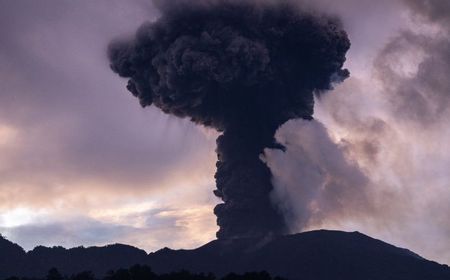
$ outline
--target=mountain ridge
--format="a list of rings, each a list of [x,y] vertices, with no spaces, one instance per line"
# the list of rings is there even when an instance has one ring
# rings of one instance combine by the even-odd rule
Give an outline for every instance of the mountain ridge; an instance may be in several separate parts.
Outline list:
[[[361,279],[450,280],[450,267],[427,260],[408,249],[400,248],[358,232],[347,232],[328,230],[318,230],[289,235],[264,239],[244,238],[233,240],[214,240],[195,249],[177,249],[164,248],[148,254],[143,250],[125,244],[115,244],[99,247],[78,247],[67,249],[60,247],[50,247],[39,246],[27,252],[18,245],[0,237],[0,280],[10,276],[43,277],[51,267],[55,267],[64,274],[69,275],[88,270],[101,277],[109,271],[121,268],[128,268],[135,264],[149,265],[155,273],[167,273],[184,269],[196,273],[212,273],[222,276],[231,272],[242,273],[253,271],[266,271],[275,276],[279,276],[289,279],[313,280],[330,279]]]

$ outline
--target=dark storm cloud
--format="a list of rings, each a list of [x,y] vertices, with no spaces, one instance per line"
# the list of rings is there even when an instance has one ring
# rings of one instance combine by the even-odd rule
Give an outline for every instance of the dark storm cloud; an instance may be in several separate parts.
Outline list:
[[[274,134],[277,128],[289,119],[298,118],[311,119],[313,112],[314,94],[331,89],[332,83],[339,82],[348,77],[348,71],[342,69],[350,42],[337,19],[302,12],[286,0],[275,5],[259,2],[216,1],[196,2],[177,1],[162,5],[162,15],[156,22],[143,24],[132,41],[118,41],[111,43],[108,53],[113,71],[129,79],[127,89],[145,106],[153,105],[165,112],[223,132],[217,141],[218,169],[215,176],[217,185],[216,195],[225,202],[215,208],[220,229],[217,235],[220,239],[282,233],[286,232],[284,220],[278,210],[271,204],[269,195],[272,190],[270,170],[260,161],[259,156],[265,147],[278,147],[274,140]]]

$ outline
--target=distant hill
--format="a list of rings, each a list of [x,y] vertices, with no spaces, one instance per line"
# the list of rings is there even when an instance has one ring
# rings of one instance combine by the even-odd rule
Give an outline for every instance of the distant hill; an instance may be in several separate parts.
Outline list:
[[[408,250],[399,248],[356,232],[352,233],[320,230],[285,236],[267,240],[254,239],[216,240],[196,249],[190,250],[173,250],[166,248],[147,255],[145,251],[126,245],[110,245],[105,247],[77,248],[71,249],[38,247],[27,253],[17,245],[0,238],[0,279],[13,275],[33,277],[43,277],[51,267],[55,267],[64,274],[70,275],[85,270],[90,270],[102,277],[108,270],[129,267],[135,264],[147,264],[157,273],[165,273],[184,269],[194,272],[211,272],[219,276],[232,272],[241,273],[249,271],[264,271],[290,279],[309,280],[329,280],[333,279],[362,280],[450,280],[450,267],[424,259]]]
[[[26,255],[25,251],[18,245],[11,242],[5,239],[0,235],[0,279],[6,277],[4,276],[9,276],[18,272],[22,265],[25,261]]]
[[[91,247],[87,248],[81,247],[66,249],[62,247],[55,247],[51,248],[39,246],[26,253],[22,248],[0,237],[0,280],[10,276],[43,277],[46,275],[50,268],[55,267],[64,274],[70,275],[86,270],[91,271],[96,275],[102,276],[111,269],[128,268],[135,264],[145,264],[148,259],[147,253],[143,250],[127,245],[118,244],[101,247]]]

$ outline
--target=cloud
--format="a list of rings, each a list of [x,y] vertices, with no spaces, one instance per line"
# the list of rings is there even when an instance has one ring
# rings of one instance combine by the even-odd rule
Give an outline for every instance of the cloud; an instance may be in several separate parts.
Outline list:
[[[387,97],[397,117],[416,123],[421,124],[425,127],[434,127],[434,123],[441,121],[448,116],[448,110],[450,102],[450,81],[446,78],[450,70],[450,40],[446,37],[432,37],[407,31],[403,33],[391,41],[380,53],[376,60],[375,69],[380,80],[383,84],[385,92],[389,94]]]
[[[447,1],[418,0],[404,0],[405,4],[409,6],[410,9],[414,12],[413,16],[416,16],[420,18],[424,18],[432,22],[438,22],[445,26],[445,24],[449,23],[450,19],[450,3]]]
[[[29,250],[38,245],[50,246],[63,246],[67,247],[103,245],[118,243],[132,244],[150,252],[160,249],[162,245],[174,248],[193,248],[202,245],[205,240],[211,240],[214,235],[216,229],[210,226],[214,219],[210,212],[213,205],[205,204],[195,206],[191,209],[182,208],[148,206],[142,210],[123,207],[110,212],[103,210],[104,214],[79,215],[72,213],[55,214],[41,213],[33,214],[33,221],[23,220],[24,224],[8,224],[0,215],[0,230],[5,236]],[[27,210],[16,211],[14,217],[19,219],[21,214],[27,213]]]
[[[291,147],[285,154],[270,152],[266,156],[269,165],[275,174],[275,195],[291,219],[291,228],[296,229],[336,228],[346,230],[358,230],[400,246],[407,247],[426,257],[445,263],[450,263],[449,231],[450,224],[446,219],[450,199],[449,176],[446,170],[450,161],[448,120],[450,116],[448,110],[450,91],[447,75],[450,71],[448,24],[446,13],[439,13],[447,8],[441,1],[395,1],[375,3],[372,10],[355,8],[360,4],[349,1],[338,7],[333,6],[324,9],[334,9],[342,18],[345,26],[354,20],[365,24],[351,24],[348,30],[352,45],[347,64],[352,76],[332,92],[319,98],[315,117],[325,128],[314,125],[315,130],[324,132],[310,139],[302,134],[306,126],[301,123],[290,123],[278,132]],[[319,199],[327,191],[325,178],[335,178],[344,185],[326,199]],[[379,9],[394,11],[395,19],[389,19],[390,13],[375,12],[384,19],[370,22],[370,12]],[[348,171],[339,173],[333,170],[333,165],[346,167]],[[347,4],[354,5],[355,11],[346,13]],[[366,180],[353,181],[358,174]],[[330,206],[330,211],[323,211],[326,207],[316,201]],[[325,156],[317,157],[317,151],[322,151]],[[307,146],[312,141],[318,146]],[[320,171],[327,176],[316,175]],[[369,21],[360,21],[367,16]],[[361,197],[355,198],[356,192]]]
[[[348,214],[352,215],[359,209],[371,209],[370,201],[365,194],[369,180],[356,164],[347,159],[343,148],[332,141],[326,129],[320,122],[312,121],[297,120],[288,122],[279,129],[276,136],[277,141],[286,147],[286,152],[265,149],[265,159],[274,176],[274,184],[277,186],[273,194],[273,199],[283,210],[293,232],[298,232],[310,224],[321,223],[323,218],[330,219],[333,215],[340,216]]]
[[[214,199],[212,191],[215,155],[214,148],[216,134],[195,127],[187,122],[168,117],[155,110],[142,110],[126,92],[126,82],[116,78],[110,71],[105,53],[110,39],[132,32],[144,21],[157,15],[149,1],[62,1],[43,0],[39,2],[20,1],[0,2],[0,31],[2,35],[0,50],[0,178],[0,210],[13,218],[16,209],[27,209],[31,212],[43,213],[41,219],[5,228],[13,239],[28,247],[37,243],[70,245],[87,244],[121,241],[142,244],[146,249],[175,244],[179,246],[192,244],[185,239],[168,233],[172,228],[168,228],[148,237],[150,231],[122,225],[123,221],[111,224],[101,219],[92,218],[93,213],[120,206],[161,201],[159,206],[173,208],[172,204],[164,202],[164,196],[171,197],[174,201],[180,198],[172,192],[176,188],[185,198],[176,211],[207,204],[211,211],[209,219],[205,218],[205,227],[198,227],[197,223],[185,225],[179,234],[196,227],[204,231],[188,238],[198,245],[198,238],[205,240],[213,238],[207,234],[216,230],[211,203]],[[106,233],[103,240],[82,234],[90,231]],[[69,223],[80,221],[80,230]],[[66,235],[71,237],[67,243],[62,239]],[[148,219],[158,219],[153,214]],[[66,218],[72,215],[77,218]]]
[[[213,238],[216,227],[212,208],[216,201],[210,191],[213,187],[215,133],[198,130],[189,123],[164,116],[153,109],[143,111],[126,92],[125,83],[110,73],[104,53],[110,39],[131,32],[155,13],[148,1],[17,1],[0,1],[0,92],[0,209],[4,214],[24,206],[39,216],[23,224],[2,225],[0,231],[29,249],[38,244],[74,246],[122,242],[140,246],[150,251],[165,246],[178,247],[195,246]],[[279,136],[291,147],[285,155],[271,151],[271,168],[280,174],[274,180],[280,182],[279,195],[292,194],[283,202],[296,204],[289,209],[303,211],[315,203],[303,207],[298,201],[328,203],[338,211],[322,207],[312,216],[293,215],[298,222],[308,221],[307,229],[324,227],[360,231],[413,250],[429,258],[450,264],[450,224],[448,219],[450,195],[448,169],[450,158],[448,119],[448,79],[443,75],[448,73],[448,1],[323,0],[309,2],[319,9],[340,15],[352,43],[346,64],[353,76],[317,102],[315,117],[319,122],[308,126],[301,122],[288,123]],[[330,160],[315,147],[301,139],[303,129],[313,131],[332,157],[343,161],[343,166]],[[345,186],[314,190],[312,184],[325,185],[323,177],[315,176],[320,170]],[[84,234],[90,230],[103,233],[104,238]],[[309,185],[299,188],[307,179],[297,178],[300,174],[308,174]],[[169,201],[177,203],[180,196],[185,203],[176,207]],[[80,229],[72,228],[75,221],[80,221]],[[292,229],[298,229],[302,224],[293,224]],[[342,193],[332,194],[331,190],[342,190]],[[364,200],[370,207],[360,207]],[[71,240],[64,243],[67,233]]]
[[[108,10],[104,6],[106,2],[81,1],[77,3],[46,1],[38,5],[17,1],[2,4],[1,29],[5,44],[0,47],[0,72],[2,91],[0,98],[0,132],[3,140],[0,144],[2,155],[0,159],[0,187],[2,191],[2,208],[36,196],[48,202],[57,197],[68,196],[94,188],[93,193],[101,187],[119,193],[148,192],[169,186],[177,180],[202,176],[204,170],[212,170],[214,139],[186,122],[171,119],[154,110],[142,112],[125,93],[124,81],[117,80],[110,72],[105,54],[106,46],[112,37],[132,30],[151,15],[151,11],[142,8],[144,1],[135,1],[125,4],[118,1],[108,2]]]

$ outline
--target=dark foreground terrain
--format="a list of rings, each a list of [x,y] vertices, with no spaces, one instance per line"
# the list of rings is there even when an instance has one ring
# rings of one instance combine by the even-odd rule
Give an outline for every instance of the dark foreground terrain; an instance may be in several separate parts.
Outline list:
[[[108,271],[131,267],[136,264],[148,265],[154,273],[161,274],[184,270],[194,273],[212,273],[220,277],[233,272],[239,274],[250,272],[266,271],[272,275],[289,279],[310,280],[334,279],[357,280],[450,280],[450,267],[424,259],[408,250],[399,248],[356,232],[351,233],[321,230],[280,237],[268,240],[247,239],[229,240],[215,240],[199,248],[191,250],[172,250],[166,248],[147,255],[145,251],[129,246],[116,244],[103,247],[98,247],[65,249],[61,247],[36,247],[33,251],[26,252],[20,247],[0,237],[0,280],[12,276],[45,278],[50,268],[55,267],[62,275],[72,275],[85,271],[92,271],[97,278],[105,277]],[[138,279],[126,278],[132,280]]]

